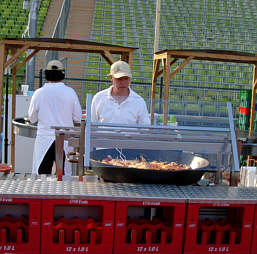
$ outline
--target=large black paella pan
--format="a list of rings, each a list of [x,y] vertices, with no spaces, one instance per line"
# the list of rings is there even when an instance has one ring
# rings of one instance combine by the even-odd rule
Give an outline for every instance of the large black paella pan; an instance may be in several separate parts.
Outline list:
[[[193,152],[179,151],[149,150],[137,149],[121,149],[123,150],[112,148],[114,149],[103,149],[90,152],[90,161],[92,169],[96,172],[97,175],[106,181],[116,182],[137,183],[143,183],[150,184],[154,183],[163,184],[188,185],[198,182],[205,172],[212,172],[217,170],[209,166],[209,161],[201,157],[197,156]],[[128,160],[134,160],[138,159],[139,160],[142,155],[147,161],[174,162],[190,166],[190,168],[185,170],[179,170],[173,171],[163,170],[141,169],[129,167],[123,167],[105,164],[105,163],[100,162],[108,156],[114,158],[120,158],[122,151],[122,157]]]

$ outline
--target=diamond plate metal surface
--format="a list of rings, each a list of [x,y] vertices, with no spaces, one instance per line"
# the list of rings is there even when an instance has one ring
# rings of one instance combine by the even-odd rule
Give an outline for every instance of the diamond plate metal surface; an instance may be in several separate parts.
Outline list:
[[[79,182],[76,177],[70,177],[63,181],[56,181],[56,178],[52,176],[29,176],[17,178],[16,176],[10,177],[0,181],[0,194],[21,198],[61,198],[70,199],[74,198],[79,199],[79,198],[97,200],[122,200],[139,201],[146,200],[168,202],[185,202],[185,196],[178,187],[169,185],[147,184],[112,183],[94,182]]]
[[[197,203],[201,202],[208,203],[244,203],[253,204],[257,203],[257,188],[245,187],[234,187],[218,186],[212,187],[214,186],[180,186],[179,188],[185,196],[189,203]]]
[[[257,204],[257,188],[251,187],[239,187],[217,186],[181,186],[154,184],[113,183],[99,182],[97,176],[84,176],[83,181],[79,182],[77,176],[71,177],[67,176],[63,176],[63,181],[57,181],[56,176],[52,175],[15,174],[11,173],[7,175],[0,174],[0,192],[1,196],[8,196],[19,198],[63,199],[79,199],[100,200],[135,201],[149,201],[168,202],[209,203],[222,204],[226,203],[241,204]]]

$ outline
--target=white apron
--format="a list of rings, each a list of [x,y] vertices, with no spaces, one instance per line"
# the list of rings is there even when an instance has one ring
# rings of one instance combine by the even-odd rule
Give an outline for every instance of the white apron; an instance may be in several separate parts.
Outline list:
[[[54,142],[55,138],[54,136],[37,136],[35,140],[35,145],[34,149],[33,158],[32,173],[34,174],[38,174],[38,170],[41,163],[46,153],[53,142]],[[65,160],[64,173],[65,175],[69,175],[69,177],[72,173],[72,166],[70,162],[66,161]],[[68,146],[68,142],[66,141],[64,141],[64,148],[65,154],[66,154],[72,150],[72,148]]]

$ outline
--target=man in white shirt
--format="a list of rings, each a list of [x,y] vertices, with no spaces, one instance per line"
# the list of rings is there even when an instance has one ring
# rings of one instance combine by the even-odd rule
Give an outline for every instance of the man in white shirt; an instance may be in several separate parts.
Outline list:
[[[150,124],[150,120],[147,108],[144,99],[130,88],[130,84],[132,76],[131,72],[130,67],[127,62],[122,61],[118,61],[112,64],[110,72],[110,78],[112,82],[112,86],[108,88],[97,93],[94,97],[92,101],[91,112],[91,118],[92,122],[120,123],[125,124]]]
[[[39,174],[51,174],[53,164],[55,160],[55,130],[50,127],[54,126],[73,127],[75,122],[80,122],[82,115],[81,106],[79,100],[75,91],[61,82],[65,77],[65,71],[61,62],[57,60],[52,60],[47,65],[45,72],[45,77],[48,82],[44,84],[44,86],[36,90],[33,95],[31,101],[28,113],[29,118],[32,123],[38,122],[37,127],[37,133],[33,156],[33,160],[32,173]],[[65,162],[65,175],[71,175],[71,167],[68,172]],[[64,143],[64,150],[67,151],[67,143]]]

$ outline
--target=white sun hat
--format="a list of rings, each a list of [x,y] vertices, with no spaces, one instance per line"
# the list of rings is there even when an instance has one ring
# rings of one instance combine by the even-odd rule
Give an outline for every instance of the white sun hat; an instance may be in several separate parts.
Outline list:
[[[121,60],[116,62],[111,65],[110,75],[111,75],[115,78],[120,78],[126,76],[132,78],[132,75],[129,64],[127,62],[123,61],[122,62]]]

